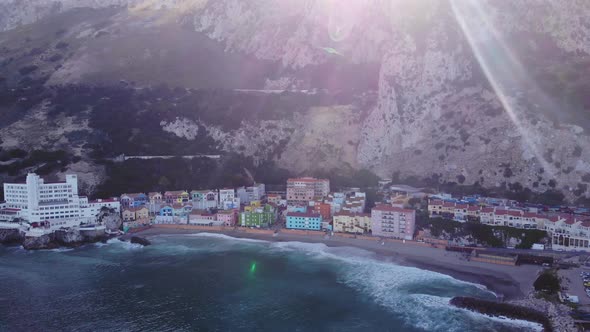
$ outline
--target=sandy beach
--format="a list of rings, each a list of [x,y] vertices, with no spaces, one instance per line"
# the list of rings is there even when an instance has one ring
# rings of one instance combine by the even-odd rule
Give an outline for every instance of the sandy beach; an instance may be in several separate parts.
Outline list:
[[[325,237],[322,232],[317,235],[303,235],[280,233],[275,235],[250,233],[238,230],[220,231],[213,231],[197,229],[151,228],[132,234],[147,237],[168,234],[192,234],[209,232],[222,234],[233,237],[255,239],[270,241],[292,241],[308,243],[322,243],[328,246],[349,246],[375,252],[378,258],[398,264],[437,272],[448,275],[460,280],[483,285],[495,293],[504,300],[510,300],[521,299],[532,290],[532,285],[538,272],[542,268],[533,265],[511,266],[468,261],[463,258],[462,254],[429,247],[419,246],[407,243],[386,242],[382,244],[377,241],[333,236]]]

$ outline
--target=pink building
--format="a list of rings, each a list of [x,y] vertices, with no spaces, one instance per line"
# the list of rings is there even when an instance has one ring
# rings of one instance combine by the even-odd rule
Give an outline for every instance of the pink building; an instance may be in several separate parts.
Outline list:
[[[415,228],[415,210],[407,209],[385,205],[379,205],[371,210],[372,235],[378,236],[411,240],[413,236]]]
[[[238,214],[236,209],[233,209],[229,210],[224,210],[218,211],[217,216],[217,221],[222,222],[226,226],[235,226]]]

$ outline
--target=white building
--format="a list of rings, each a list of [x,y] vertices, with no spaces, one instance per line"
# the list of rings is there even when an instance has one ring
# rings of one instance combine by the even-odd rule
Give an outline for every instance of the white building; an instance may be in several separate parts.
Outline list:
[[[82,223],[96,222],[96,216],[103,206],[109,207],[119,211],[119,203],[114,200],[96,201],[89,202],[87,198],[78,196],[78,184],[76,175],[68,174],[64,182],[46,182],[36,174],[28,173],[25,183],[4,183],[4,196],[6,201],[1,210],[11,212],[35,226],[41,225],[51,230],[66,227],[78,226]]]
[[[265,196],[265,184],[257,184],[247,187],[241,187],[237,189],[237,196],[240,200],[240,203],[245,204],[249,204],[253,201],[257,201],[261,200],[263,196]]]
[[[103,208],[114,209],[118,214],[120,211],[120,202],[117,198],[104,199],[100,199],[89,201],[87,197],[80,197],[80,201],[81,215],[84,218],[96,218],[99,214]]]
[[[233,189],[220,189],[219,192],[219,197],[218,208],[224,210],[238,208],[239,210],[240,206],[240,200],[237,196],[236,198],[235,190]]]

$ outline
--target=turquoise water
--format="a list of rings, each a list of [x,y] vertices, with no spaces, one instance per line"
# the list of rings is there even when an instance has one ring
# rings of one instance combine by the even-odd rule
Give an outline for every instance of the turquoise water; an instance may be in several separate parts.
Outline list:
[[[372,253],[352,248],[329,248],[321,244],[307,244],[295,242],[272,243],[205,234],[188,236],[154,236],[152,246],[144,247],[114,240],[106,244],[90,245],[77,249],[28,252],[20,248],[0,247],[0,330],[5,331],[443,331],[532,331],[530,324],[494,319],[448,306],[448,301],[452,296],[463,295],[493,299],[493,294],[475,285],[459,281],[445,275],[376,260]]]

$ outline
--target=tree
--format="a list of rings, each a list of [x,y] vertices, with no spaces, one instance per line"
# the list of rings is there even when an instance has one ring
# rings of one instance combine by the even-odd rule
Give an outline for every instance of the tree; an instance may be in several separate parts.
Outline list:
[[[558,277],[554,271],[547,270],[542,272],[540,276],[536,279],[533,285],[536,291],[543,291],[552,294],[556,293],[560,289],[560,285]]]

